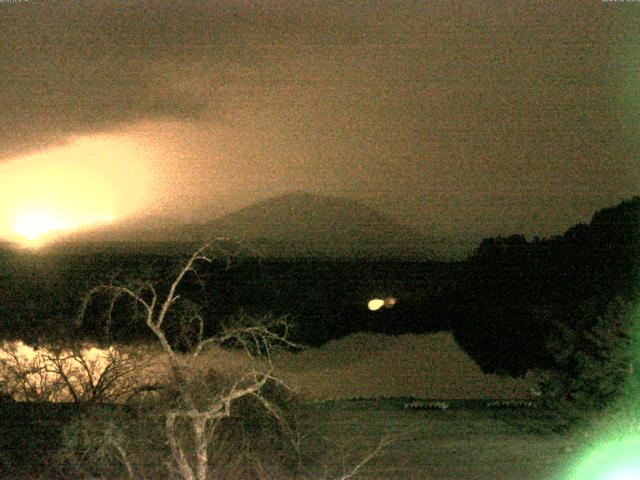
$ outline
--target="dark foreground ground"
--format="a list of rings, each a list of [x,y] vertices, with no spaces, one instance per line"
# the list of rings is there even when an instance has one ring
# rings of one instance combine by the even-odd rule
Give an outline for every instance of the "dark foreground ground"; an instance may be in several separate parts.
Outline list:
[[[314,414],[309,418],[316,418],[316,428],[335,443],[337,452],[351,452],[335,458],[336,462],[342,461],[344,467],[351,466],[376,446],[377,439],[388,438],[391,442],[382,453],[362,468],[360,478],[373,479],[487,480],[561,480],[565,469],[576,456],[576,446],[569,436],[551,432],[553,427],[545,417],[545,413],[536,409],[509,409],[491,410],[474,408],[438,410],[407,410],[402,408],[399,401],[374,401],[343,402],[314,406]]]
[[[354,467],[383,440],[390,442],[378,455],[360,469],[356,478],[367,479],[494,480],[562,480],[562,471],[576,458],[577,448],[570,436],[552,432],[544,412],[536,409],[483,409],[475,407],[443,410],[410,410],[403,408],[404,402],[399,400],[362,400],[309,404],[304,407],[300,425],[307,439],[322,439],[327,446],[308,473],[314,478],[339,478]],[[51,478],[49,459],[59,441],[58,433],[67,419],[75,413],[68,406],[0,404],[0,478]],[[308,440],[304,450],[309,457],[314,456],[315,440]]]

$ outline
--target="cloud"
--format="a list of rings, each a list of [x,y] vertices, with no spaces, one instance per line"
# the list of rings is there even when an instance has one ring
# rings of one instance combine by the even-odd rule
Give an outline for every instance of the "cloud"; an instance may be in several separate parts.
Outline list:
[[[0,4],[0,61],[4,67],[0,80],[0,106],[4,120],[0,125],[0,159],[58,143],[65,143],[70,133],[79,134],[110,129],[124,123],[162,118],[173,119],[193,119],[206,110],[210,119],[220,109],[224,109],[226,88],[231,87],[241,91],[270,82],[270,68],[261,56],[261,47],[296,43],[341,42],[358,37],[356,31],[340,17],[341,8],[327,4],[327,10],[318,8],[316,2],[261,2],[184,0],[179,2],[141,0],[134,2],[82,2],[53,0]]]
[[[359,197],[402,221],[450,224],[453,211],[460,212],[459,224],[477,228],[510,209],[526,213],[534,201],[539,212],[563,198],[612,198],[635,190],[640,179],[635,163],[637,132],[623,122],[625,101],[615,86],[632,74],[622,47],[635,38],[632,8],[614,8],[597,2],[588,6],[510,2],[471,4],[467,2],[283,0],[87,2],[33,1],[18,4],[0,3],[0,62],[8,67],[0,78],[0,161],[69,141],[73,135],[126,130],[152,144],[170,191],[175,180],[182,187],[171,192],[203,205],[217,194],[248,202],[292,188]]]
[[[233,13],[221,8],[206,8],[202,2],[52,2],[2,5],[0,32],[0,62],[5,66],[0,82],[0,102],[3,118],[0,128],[0,137],[4,139],[0,156],[6,157],[35,148],[66,141],[67,134],[106,130],[120,123],[153,118],[192,118],[209,106],[209,98],[196,88],[184,89],[184,82],[204,57],[224,67],[224,47],[237,40],[232,34],[234,19]]]

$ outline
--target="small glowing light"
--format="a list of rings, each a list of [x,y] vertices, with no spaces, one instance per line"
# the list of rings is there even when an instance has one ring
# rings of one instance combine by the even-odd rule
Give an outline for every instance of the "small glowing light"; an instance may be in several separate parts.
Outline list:
[[[388,308],[392,308],[396,304],[397,300],[395,297],[385,297],[384,299],[376,298],[373,299],[368,302],[368,306],[369,310],[374,311],[378,310],[383,307]]]
[[[368,306],[369,310],[374,311],[378,310],[384,306],[385,302],[384,300],[380,299],[373,299],[368,302]]]
[[[384,300],[384,305],[386,308],[390,308],[394,306],[395,305],[397,301],[395,297],[386,297]]]

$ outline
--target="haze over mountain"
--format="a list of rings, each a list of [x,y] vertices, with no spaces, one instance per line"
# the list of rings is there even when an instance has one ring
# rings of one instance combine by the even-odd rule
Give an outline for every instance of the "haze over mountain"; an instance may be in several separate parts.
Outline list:
[[[279,254],[285,254],[288,250],[305,255],[350,256],[410,256],[427,257],[432,255],[425,240],[412,230],[379,214],[372,209],[356,201],[347,198],[312,194],[303,192],[294,192],[262,201],[220,218],[207,225],[207,233],[221,232],[223,236],[241,238],[261,244]]]
[[[434,258],[434,253],[428,240],[409,228],[381,215],[362,203],[347,198],[314,194],[298,191],[267,199],[205,223],[182,223],[168,218],[156,217],[144,217],[114,224],[104,225],[66,236],[54,244],[58,247],[86,243],[100,243],[171,242],[187,244],[204,242],[216,237],[229,237],[247,242],[267,256],[373,257]]]

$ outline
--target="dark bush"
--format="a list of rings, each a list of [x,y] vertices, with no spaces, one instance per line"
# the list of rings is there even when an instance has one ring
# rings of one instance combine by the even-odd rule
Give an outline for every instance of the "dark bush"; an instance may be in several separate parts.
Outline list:
[[[638,355],[635,351],[638,338],[638,326],[634,319],[632,303],[617,297],[600,312],[596,303],[586,304],[573,321],[557,325],[547,344],[547,349],[553,360],[553,367],[543,373],[541,388],[546,405],[562,414],[569,423],[579,420],[590,413],[602,411],[622,394],[627,386],[637,382],[639,362]]]
[[[129,478],[132,471],[135,478],[173,478],[171,453],[167,445],[164,415],[172,405],[176,389],[166,388],[155,398],[119,407],[97,406],[71,422],[64,430],[63,446],[58,455],[59,470],[65,478]],[[298,461],[295,439],[297,408],[297,400],[291,392],[275,382],[269,382],[263,388],[261,396],[271,404],[273,411],[269,411],[258,397],[246,396],[232,403],[231,416],[220,421],[212,432],[209,443],[211,478],[240,479],[280,478],[291,475],[297,467]],[[209,393],[226,386],[226,378],[211,371],[206,377],[209,384]],[[186,423],[180,426],[179,434],[185,439],[183,445],[192,445],[193,432]],[[186,453],[193,457],[192,450]]]

